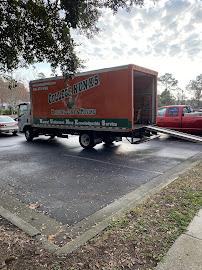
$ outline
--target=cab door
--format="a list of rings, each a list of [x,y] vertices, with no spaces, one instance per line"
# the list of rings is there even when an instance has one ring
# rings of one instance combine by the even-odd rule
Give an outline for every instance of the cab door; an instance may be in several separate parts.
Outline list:
[[[181,123],[182,119],[181,118],[180,107],[174,106],[170,107],[168,107],[165,114],[165,118],[163,119],[165,119],[166,127],[176,129],[181,129]]]
[[[24,126],[30,124],[30,107],[29,103],[23,103],[18,105],[18,123],[19,131],[22,132],[23,132]]]
[[[162,127],[166,127],[165,117],[166,111],[166,107],[161,107],[163,108],[159,108],[157,112],[156,122],[157,126]]]
[[[183,108],[182,121],[182,128],[184,132],[192,134],[199,134],[199,136],[202,132],[202,117],[200,115],[196,114],[194,114],[192,109],[188,106],[187,106]]]

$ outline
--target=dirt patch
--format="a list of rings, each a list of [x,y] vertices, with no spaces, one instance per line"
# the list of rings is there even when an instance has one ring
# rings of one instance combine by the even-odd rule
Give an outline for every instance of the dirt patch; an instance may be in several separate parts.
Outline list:
[[[90,269],[116,270],[121,269],[153,269],[165,254],[178,236],[185,230],[196,213],[202,206],[202,163],[180,177],[166,188],[146,201],[145,203],[133,209],[121,218],[114,220],[108,228],[98,236],[87,243],[87,244],[68,256],[60,257],[49,253],[43,249],[39,243],[0,217],[0,269],[6,269],[27,270],[31,269],[70,270],[81,269],[85,270]]]

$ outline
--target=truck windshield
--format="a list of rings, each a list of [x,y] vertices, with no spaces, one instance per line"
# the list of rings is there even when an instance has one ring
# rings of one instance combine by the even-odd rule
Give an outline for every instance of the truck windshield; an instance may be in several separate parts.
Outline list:
[[[19,104],[18,116],[24,115],[26,113],[28,109],[28,105],[26,104],[21,104],[20,106]]]

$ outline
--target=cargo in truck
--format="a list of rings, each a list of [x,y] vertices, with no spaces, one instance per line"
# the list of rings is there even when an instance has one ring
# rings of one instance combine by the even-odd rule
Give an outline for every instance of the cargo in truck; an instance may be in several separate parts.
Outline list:
[[[122,137],[132,138],[136,138],[150,135],[148,131],[144,129],[144,125],[156,123],[157,72],[155,71],[131,64],[130,65],[108,68],[75,74],[72,78],[68,79],[62,76],[30,81],[30,104],[23,103],[19,105],[19,125],[20,131],[25,133],[26,141],[31,141],[36,137],[43,135],[63,137],[68,137],[69,134],[78,135],[81,146],[85,148],[90,148],[101,142],[108,144],[122,139]]]

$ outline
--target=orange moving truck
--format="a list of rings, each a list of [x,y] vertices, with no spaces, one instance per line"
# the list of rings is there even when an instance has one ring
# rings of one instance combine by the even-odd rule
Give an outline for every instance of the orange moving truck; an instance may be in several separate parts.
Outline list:
[[[156,120],[157,73],[157,72],[131,64],[129,65],[103,69],[80,73],[68,80],[63,77],[55,77],[36,80],[30,82],[30,104],[19,104],[19,127],[21,131],[25,133],[26,140],[31,142],[35,136],[44,135],[63,137],[68,137],[68,134],[72,134],[79,135],[79,140],[82,147],[87,148],[93,147],[98,143],[104,142],[109,144],[115,141],[120,140],[124,137],[137,138],[145,135],[149,135],[144,126],[148,124],[154,124]]]

